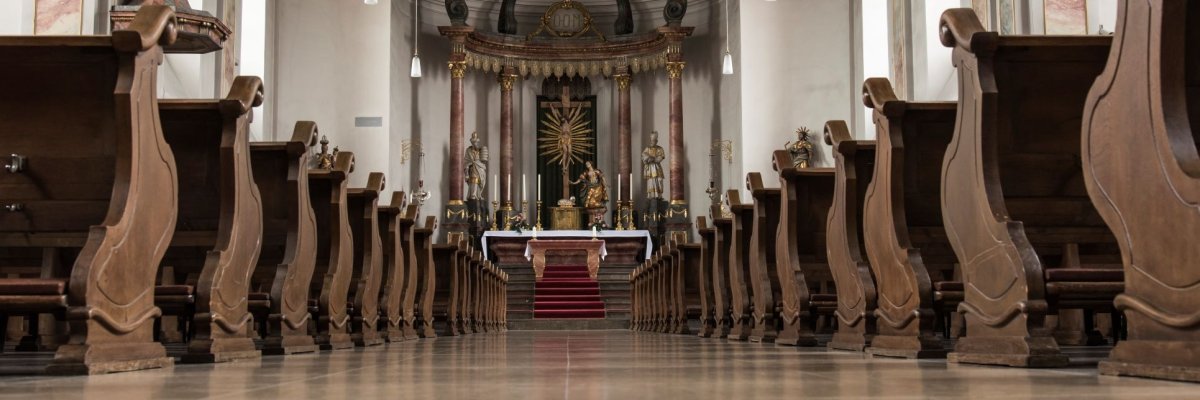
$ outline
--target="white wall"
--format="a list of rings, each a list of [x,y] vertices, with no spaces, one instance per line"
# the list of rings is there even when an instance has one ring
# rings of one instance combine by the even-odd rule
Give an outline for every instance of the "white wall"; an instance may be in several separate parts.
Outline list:
[[[827,120],[852,120],[860,102],[857,94],[861,85],[854,73],[852,33],[853,17],[850,2],[814,0],[802,0],[771,2],[746,0],[741,2],[741,26],[754,28],[741,30],[741,66],[746,78],[741,81],[742,113],[742,139],[739,158],[744,172],[758,171],[766,173],[772,171],[771,153],[795,138],[794,130],[805,125],[819,134]],[[828,146],[816,134],[817,166],[833,166]]]
[[[0,35],[31,35],[33,32],[34,10],[34,0],[5,0],[0,2]]]
[[[366,5],[359,1],[289,0],[287,4],[272,8],[276,32],[275,55],[276,84],[270,96],[276,100],[273,138],[288,138],[296,120],[316,120],[322,134],[328,136],[333,145],[356,155],[356,172],[351,175],[350,186],[363,186],[370,171],[389,172],[389,147],[390,101],[389,90],[391,66],[389,62],[391,20],[389,16],[390,0],[381,0],[378,5]],[[358,128],[354,126],[355,116],[383,117],[383,128]],[[389,181],[388,189],[396,189],[395,182]]]
[[[890,66],[888,12],[886,0],[859,0],[861,16],[861,49],[860,58],[862,65],[862,72],[857,82],[859,86],[868,78],[877,77],[889,77],[891,70]],[[854,132],[857,137],[867,139],[875,138],[876,132],[873,120],[872,110],[864,105],[860,105],[861,111],[859,118],[862,122]]]
[[[272,77],[267,75],[267,49],[266,45],[267,23],[267,0],[242,0],[240,9],[241,13],[237,33],[240,37],[238,75],[257,76],[263,79],[265,87],[269,87],[269,81]],[[274,100],[273,93],[267,93],[263,106],[256,110],[250,129],[250,136],[252,140],[262,140],[269,139],[264,133],[264,122],[266,118],[266,111],[271,107],[270,103]]]

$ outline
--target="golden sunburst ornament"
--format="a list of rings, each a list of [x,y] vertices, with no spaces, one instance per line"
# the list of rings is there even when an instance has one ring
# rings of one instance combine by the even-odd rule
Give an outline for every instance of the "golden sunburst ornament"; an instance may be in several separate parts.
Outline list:
[[[560,164],[565,171],[571,164],[584,162],[583,157],[591,154],[594,145],[590,136],[592,131],[584,117],[583,108],[579,106],[567,108],[565,115],[561,107],[552,108],[551,112],[541,123],[542,127],[539,131],[538,146],[541,155],[548,158],[548,162]]]

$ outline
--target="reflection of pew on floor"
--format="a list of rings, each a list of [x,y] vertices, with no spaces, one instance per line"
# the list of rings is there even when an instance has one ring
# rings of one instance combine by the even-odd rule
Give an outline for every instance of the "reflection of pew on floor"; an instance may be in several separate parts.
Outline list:
[[[144,6],[127,30],[117,30],[110,36],[64,37],[0,37],[0,84],[5,93],[0,102],[5,118],[0,118],[0,139],[6,154],[17,154],[23,161],[11,160],[9,171],[0,176],[0,202],[4,208],[0,218],[0,248],[5,257],[34,260],[42,267],[37,279],[0,279],[0,325],[6,323],[9,315],[51,314],[69,323],[70,341],[59,346],[48,371],[58,373],[98,373],[159,367],[173,364],[160,344],[153,342],[153,323],[162,313],[154,304],[153,292],[158,265],[174,233],[178,198],[175,161],[158,123],[155,74],[163,58],[161,46],[175,41],[174,12],[163,6]],[[69,117],[63,117],[64,105],[70,105]]]

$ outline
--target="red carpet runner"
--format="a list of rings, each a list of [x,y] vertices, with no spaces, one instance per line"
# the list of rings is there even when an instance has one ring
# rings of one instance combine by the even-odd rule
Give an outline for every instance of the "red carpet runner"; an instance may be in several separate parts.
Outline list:
[[[589,278],[586,266],[551,266],[547,265],[541,282],[536,283],[534,307],[534,319],[572,319],[605,318],[605,306],[600,296],[599,283]]]

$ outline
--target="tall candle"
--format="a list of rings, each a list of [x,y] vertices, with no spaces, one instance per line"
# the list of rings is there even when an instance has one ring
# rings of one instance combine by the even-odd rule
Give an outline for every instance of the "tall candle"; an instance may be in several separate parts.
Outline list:
[[[499,188],[498,181],[498,174],[494,175],[493,184],[492,195],[492,199],[494,202],[498,201]]]
[[[524,201],[526,200],[527,191],[526,182],[526,178],[525,174],[522,174],[522,189],[521,200]]]
[[[506,185],[508,189],[509,201],[511,201],[511,193],[512,189],[511,180],[511,175],[507,175],[506,178],[507,185]]]
[[[537,192],[535,198],[538,201],[540,201],[540,195],[542,191],[542,182],[541,173],[537,174]]]
[[[618,184],[617,199],[617,203],[619,207],[620,203],[622,195],[622,182],[619,178],[619,175],[618,178]]]

